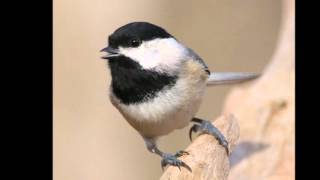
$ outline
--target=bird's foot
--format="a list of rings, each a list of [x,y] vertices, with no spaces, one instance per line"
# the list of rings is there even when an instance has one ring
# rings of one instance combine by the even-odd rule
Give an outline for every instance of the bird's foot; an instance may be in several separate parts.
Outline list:
[[[191,138],[192,132],[200,132],[200,134],[208,134],[213,135],[226,150],[227,154],[229,154],[229,149],[228,142],[222,133],[209,121],[203,120],[198,118],[194,118],[191,120],[195,122],[198,124],[194,124],[190,129],[189,132],[189,136],[190,140],[192,140],[192,136]]]
[[[189,153],[185,151],[181,150],[182,151],[179,151],[175,154],[174,155],[166,153],[163,153],[162,156],[161,166],[163,170],[166,165],[169,165],[176,166],[180,169],[178,170],[181,170],[180,166],[187,168],[190,172],[191,170],[191,169],[187,164],[177,158],[180,157],[184,155],[189,155]]]

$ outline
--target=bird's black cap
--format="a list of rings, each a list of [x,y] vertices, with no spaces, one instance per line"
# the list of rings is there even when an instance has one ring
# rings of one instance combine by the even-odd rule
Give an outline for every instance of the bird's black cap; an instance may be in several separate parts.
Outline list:
[[[146,41],[158,38],[167,38],[174,37],[171,35],[162,28],[156,25],[146,22],[132,22],[121,27],[114,31],[114,33],[110,35],[108,40],[109,42],[109,46],[116,49],[120,46],[125,47],[135,47],[140,45],[142,41]]]
[[[108,63],[111,70],[112,80],[112,93],[124,104],[134,104],[143,102],[156,97],[157,93],[166,87],[169,88],[176,84],[177,76],[169,75],[164,73],[160,73],[152,70],[144,69],[142,67],[139,63],[119,53],[119,46],[124,47],[138,47],[143,41],[147,41],[158,38],[167,38],[174,37],[160,27],[146,22],[134,22],[125,25],[119,28],[109,36],[109,46],[101,50],[109,53],[102,59],[109,59]]]

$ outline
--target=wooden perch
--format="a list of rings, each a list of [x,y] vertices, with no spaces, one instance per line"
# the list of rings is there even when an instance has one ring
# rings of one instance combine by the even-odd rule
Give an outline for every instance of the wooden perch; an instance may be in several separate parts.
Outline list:
[[[279,39],[276,50],[269,64],[265,69],[263,76],[252,83],[248,86],[239,86],[233,89],[226,99],[223,114],[234,114],[226,117],[222,116],[215,121],[215,126],[219,128],[229,141],[230,145],[230,151],[232,151],[239,136],[239,128],[237,120],[241,126],[241,137],[238,145],[234,150],[230,157],[232,168],[230,171],[229,159],[223,147],[219,145],[214,137],[207,135],[201,135],[185,150],[191,153],[180,158],[191,167],[192,173],[183,167],[180,172],[176,167],[169,166],[160,179],[163,180],[188,180],[192,179],[211,180],[239,180],[256,179],[289,180],[294,179],[294,123],[295,119],[294,114],[295,109],[294,90],[295,67],[294,58],[294,18],[295,14],[294,7],[295,5],[293,0],[283,0],[283,11],[282,22]]]
[[[192,143],[186,150],[190,154],[181,157],[180,159],[190,166],[192,172],[188,171],[186,168],[182,168],[181,171],[176,167],[170,166],[166,170],[160,179],[163,180],[167,180],[171,179],[178,180],[189,180],[193,179],[210,180],[223,180],[227,179],[228,174],[230,166],[229,163],[229,159],[225,149],[223,146],[219,145],[219,143],[213,136],[204,134],[196,138]],[[234,116],[230,115],[228,116],[222,116],[217,119],[214,124],[225,136],[229,143],[230,153],[233,149],[239,137],[239,127],[237,121]]]
[[[282,13],[282,21],[279,39],[275,52],[262,77],[249,86],[245,87],[238,86],[231,91],[226,100],[223,113],[232,113],[238,118],[241,129],[241,137],[237,146],[230,158],[232,166],[228,180],[266,179],[269,180],[292,180],[295,176],[295,156],[295,137],[295,87],[295,59],[294,55],[295,47],[294,32],[295,2],[292,0],[283,0]]]

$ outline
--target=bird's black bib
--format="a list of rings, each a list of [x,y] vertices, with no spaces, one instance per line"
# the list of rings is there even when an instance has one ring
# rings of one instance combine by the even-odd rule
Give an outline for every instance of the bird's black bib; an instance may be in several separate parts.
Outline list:
[[[123,56],[118,56],[120,57],[113,58],[109,60],[109,66],[111,70],[112,80],[111,86],[114,94],[122,103],[127,104],[139,103],[144,102],[155,97],[158,92],[165,88],[169,88],[173,86],[176,82],[178,76],[171,76],[167,74],[156,72],[152,70],[148,70],[142,69],[141,65],[127,57]]]

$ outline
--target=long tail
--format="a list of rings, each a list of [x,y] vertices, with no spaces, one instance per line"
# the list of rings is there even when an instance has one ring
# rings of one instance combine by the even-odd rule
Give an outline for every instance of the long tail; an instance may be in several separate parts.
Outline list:
[[[239,83],[250,80],[254,79],[260,76],[260,74],[254,73],[236,72],[212,72],[209,77],[207,84],[207,86],[219,85],[228,84],[232,84]]]

